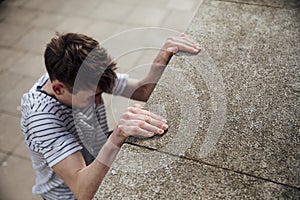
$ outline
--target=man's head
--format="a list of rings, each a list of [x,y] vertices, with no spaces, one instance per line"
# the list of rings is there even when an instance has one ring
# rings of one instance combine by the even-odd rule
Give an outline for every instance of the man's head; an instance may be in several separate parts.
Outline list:
[[[116,62],[115,64],[107,52],[105,48],[101,47],[97,41],[90,37],[80,34],[68,33],[66,34],[57,34],[57,36],[51,39],[50,43],[48,43],[44,54],[45,63],[51,82],[59,83],[53,85],[54,93],[59,92],[60,87],[62,87],[75,96],[78,92],[87,91],[96,91],[96,89],[105,92],[111,92],[115,82],[116,75],[114,71],[116,68]]]

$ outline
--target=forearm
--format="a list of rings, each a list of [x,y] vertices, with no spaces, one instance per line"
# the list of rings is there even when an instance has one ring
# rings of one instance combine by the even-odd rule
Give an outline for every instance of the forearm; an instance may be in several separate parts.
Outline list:
[[[172,56],[172,53],[167,51],[163,49],[162,48],[155,58],[149,72],[146,77],[142,80],[141,81],[142,84],[147,85],[145,84],[151,85],[151,84],[155,86],[155,85],[159,80],[161,77],[164,71]]]
[[[146,110],[141,105],[134,105],[133,107],[129,107],[127,112],[122,115],[117,126],[94,160],[90,165],[86,166],[82,153],[78,151],[72,154],[56,164],[52,168],[57,175],[60,176],[69,187],[78,200],[92,199],[116,157],[122,145],[128,137],[136,135],[136,136],[151,137],[156,134],[160,135],[164,133],[164,131],[168,129],[165,119]]]
[[[153,63],[149,72],[145,78],[139,81],[132,82],[127,86],[123,96],[131,98],[135,100],[147,101],[163,73],[165,68],[169,62],[173,55],[174,55],[179,51],[195,54],[199,53],[200,49],[199,44],[195,43],[186,37],[184,33],[177,37],[169,37],[166,42],[160,50]]]
[[[93,162],[88,166],[79,171],[78,172],[76,183],[76,186],[72,191],[75,195],[78,200],[89,200],[93,198],[99,187],[102,181],[107,173],[109,169],[109,167],[95,160],[94,162]]]
[[[133,99],[142,101],[146,102],[149,98],[153,91],[156,86],[157,83],[161,77],[165,68],[166,67],[162,67],[160,68],[153,65],[155,64],[153,64],[151,69],[149,73],[148,73],[146,77],[139,81],[139,88],[136,89],[133,95]],[[153,69],[155,68],[159,68],[157,70]]]
[[[163,53],[163,49],[158,55],[157,55],[152,64],[150,70],[146,76],[142,79],[138,81],[137,87],[134,91],[131,97],[132,99],[146,102],[149,98],[151,94],[156,86],[157,83],[160,79],[168,63],[171,58],[171,54],[167,56]]]
[[[101,183],[108,171],[111,165],[118,153],[121,147],[125,140],[125,138],[115,137],[117,136],[113,133],[108,140],[103,146],[95,160],[88,166],[77,172],[76,189],[74,189],[75,196],[80,200],[92,199],[99,187]]]

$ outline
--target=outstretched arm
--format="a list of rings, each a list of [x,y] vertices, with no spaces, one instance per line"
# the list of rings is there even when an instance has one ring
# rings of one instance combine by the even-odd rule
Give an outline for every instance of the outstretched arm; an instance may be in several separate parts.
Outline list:
[[[141,80],[129,79],[125,89],[121,96],[124,96],[136,100],[142,101],[146,102],[150,96],[160,78],[163,73],[165,68],[174,54],[175,54],[179,51],[187,52],[192,54],[196,54],[201,50],[198,44],[194,42],[187,38],[185,34],[182,34],[178,37],[169,37],[155,58],[148,74]]]

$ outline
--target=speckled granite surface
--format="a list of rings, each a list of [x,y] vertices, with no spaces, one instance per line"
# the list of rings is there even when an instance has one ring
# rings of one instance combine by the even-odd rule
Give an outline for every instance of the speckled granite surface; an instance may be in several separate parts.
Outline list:
[[[179,158],[171,158],[172,156],[166,155],[159,160],[163,163],[170,158],[173,162],[166,165],[162,164],[161,168],[156,169],[139,173],[133,169],[129,169],[127,159],[131,159],[126,156],[126,152],[130,154],[134,151],[139,152],[140,148],[126,144],[123,148],[122,152],[110,171],[110,174],[105,179],[95,198],[93,199],[183,199],[273,199],[292,199],[300,196],[300,192],[294,189],[267,181],[259,179],[249,176],[218,168],[197,162]],[[148,150],[142,150],[146,153],[152,153]],[[135,164],[130,162],[132,166]]]
[[[171,61],[147,104],[148,109],[167,118],[171,127],[164,136],[150,139],[139,139],[131,138],[117,160],[100,188],[96,198],[129,199],[218,199],[222,198],[229,199],[236,197],[240,199],[300,199],[300,100],[300,9],[298,1],[268,1],[267,3],[255,1],[207,1],[202,3],[186,33],[203,46],[202,52],[196,56],[180,55]]]

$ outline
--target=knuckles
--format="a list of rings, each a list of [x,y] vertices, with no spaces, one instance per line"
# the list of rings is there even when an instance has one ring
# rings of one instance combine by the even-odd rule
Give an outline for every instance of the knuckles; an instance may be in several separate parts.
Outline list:
[[[126,133],[125,126],[124,126],[120,124],[119,123],[116,127],[117,132],[118,134],[123,136],[128,137],[128,135]]]
[[[166,41],[165,44],[167,47],[168,47],[174,44],[174,38],[169,37]]]
[[[132,114],[130,114],[132,113],[128,111],[126,112],[121,115],[121,119],[131,119]]]
[[[122,118],[119,120],[119,125],[121,125],[126,124],[126,120]]]
[[[172,36],[169,36],[166,41],[169,42],[173,42],[176,38]]]
[[[138,121],[137,124],[137,126],[142,128],[145,124],[147,122],[143,121]]]
[[[129,107],[127,112],[123,113],[120,118],[117,127],[118,132],[122,135],[127,136],[125,137],[132,135],[138,135],[145,134],[145,131],[148,132],[149,136],[156,134],[145,130],[150,127],[147,126],[149,125],[156,126],[157,128],[161,128],[162,130],[164,123],[161,121],[156,119],[155,114],[154,116],[151,112],[144,110],[139,109],[141,108],[135,107]]]
[[[136,126],[133,126],[132,129],[132,133],[134,134],[138,134],[140,130],[140,127]]]

